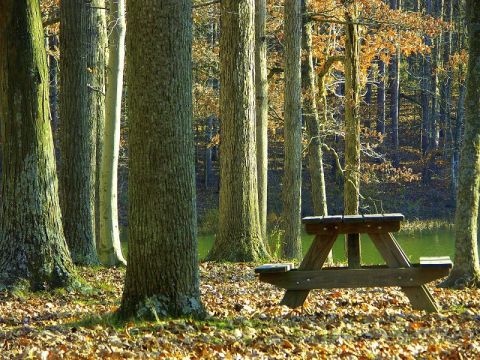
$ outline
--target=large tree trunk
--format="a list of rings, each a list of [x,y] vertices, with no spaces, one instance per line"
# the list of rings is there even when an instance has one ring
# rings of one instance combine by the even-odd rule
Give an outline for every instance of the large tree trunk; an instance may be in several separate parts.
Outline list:
[[[191,0],[128,1],[127,22],[129,29],[127,33],[127,79],[129,94],[127,101],[129,114],[129,240],[128,263],[124,290],[120,312],[121,316],[157,317],[170,316],[203,315],[203,308],[200,300],[196,224],[194,153],[192,125],[192,82],[191,55],[192,35]]]
[[[100,71],[87,55],[89,49],[87,27],[89,23],[89,3],[82,0],[63,0],[61,4],[61,21],[60,44],[61,51],[60,72],[60,113],[62,124],[60,128],[61,150],[60,189],[63,220],[65,235],[74,262],[78,264],[98,264],[95,239],[95,202],[97,129],[97,124],[94,109],[88,106],[93,105],[92,92],[96,91],[88,81],[93,79],[88,73]]]
[[[2,120],[3,162],[2,206],[0,220],[0,285],[13,285],[19,280],[26,279],[34,290],[39,290],[70,285],[74,279],[73,266],[63,233],[57,187],[53,142],[49,115],[49,82],[39,3],[37,0],[2,0],[0,4],[0,82],[0,116]]]
[[[99,181],[100,190],[99,203],[100,222],[99,227],[100,231],[98,251],[101,262],[106,265],[115,266],[121,264],[125,266],[126,262],[122,254],[119,231],[118,216],[117,175],[120,144],[120,131],[124,65],[125,47],[125,0],[110,0],[110,23],[113,24],[109,40],[109,52],[107,74],[106,105],[105,127],[103,137],[103,147]]]
[[[457,288],[467,286],[480,287],[480,273],[477,240],[477,228],[480,188],[480,115],[478,111],[480,104],[480,2],[473,0],[466,0],[466,12],[469,37],[469,57],[467,74],[465,106],[465,132],[460,161],[456,215],[455,220],[455,257],[454,266],[448,278],[442,285]]]
[[[285,32],[285,82],[284,139],[284,169],[282,193],[283,207],[283,219],[284,235],[282,247],[282,257],[287,258],[302,258],[301,229],[301,195],[302,173],[302,131],[301,108],[301,38],[302,18],[300,0],[285,0],[284,10]]]
[[[360,72],[359,63],[360,49],[358,25],[353,24],[356,19],[356,10],[354,7],[353,14],[346,13],[347,24],[345,26],[346,37],[345,46],[345,150],[344,183],[344,213],[349,215],[352,214],[358,214],[359,208],[360,166],[360,120],[358,114],[360,91]],[[360,251],[360,242],[358,234],[349,234],[347,237],[347,253],[349,260],[349,266],[356,267],[360,267],[360,258],[357,256]]]
[[[268,174],[268,93],[267,70],[267,44],[265,32],[266,22],[266,0],[255,0],[255,7],[255,78],[256,100],[256,135],[257,157],[258,192],[259,204],[259,214],[262,238],[266,241],[267,237],[267,196]]]
[[[256,130],[255,117],[255,68],[254,55],[255,51],[254,0],[223,0],[221,4],[220,59],[220,111],[221,119],[220,162],[219,231],[208,257],[211,260],[242,261],[255,261],[268,255],[262,238],[259,216],[257,177],[256,148],[255,134]]]
[[[303,98],[303,117],[306,125],[308,150],[308,166],[311,182],[311,191],[314,214],[320,216],[326,216],[328,212],[327,207],[326,190],[323,165],[322,142],[322,136],[320,123],[316,100],[317,94],[315,80],[316,75],[313,62],[312,41],[312,34],[313,22],[308,19],[303,22],[303,46],[304,54],[302,65],[302,85],[304,97]],[[309,6],[309,0],[304,0],[302,3],[302,13],[306,13]]]

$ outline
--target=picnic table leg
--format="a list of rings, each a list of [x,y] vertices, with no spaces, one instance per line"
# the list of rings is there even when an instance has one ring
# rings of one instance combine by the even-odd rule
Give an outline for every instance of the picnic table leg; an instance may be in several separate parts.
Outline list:
[[[376,247],[386,262],[389,267],[412,267],[407,257],[395,239],[390,233],[373,234],[368,234]],[[402,287],[403,292],[408,297],[413,308],[419,310],[425,310],[428,312],[438,312],[438,308],[433,297],[424,284],[420,286]]]
[[[329,253],[333,246],[338,234],[336,232],[328,235],[316,235],[307,253],[299,266],[298,270],[312,270],[321,269],[327,258]],[[310,290],[287,290],[281,302],[281,305],[285,305],[291,308],[302,306],[308,295]]]

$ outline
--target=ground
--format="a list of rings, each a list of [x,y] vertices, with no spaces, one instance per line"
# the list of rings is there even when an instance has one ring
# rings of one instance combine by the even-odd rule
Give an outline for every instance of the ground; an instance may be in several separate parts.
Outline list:
[[[443,311],[437,315],[411,310],[405,296],[397,289],[324,290],[313,293],[303,311],[293,311],[278,304],[283,292],[270,285],[258,282],[253,273],[253,265],[241,264],[220,265],[205,262],[201,265],[202,297],[210,316],[206,321],[183,320],[162,320],[152,323],[117,323],[109,315],[119,306],[125,270],[100,268],[94,269],[80,268],[79,273],[94,290],[62,291],[32,294],[27,292],[0,293],[0,358],[68,359],[181,358],[294,358],[401,359],[434,358],[465,359],[480,358],[480,289],[457,291],[434,288],[434,283],[429,286]]]

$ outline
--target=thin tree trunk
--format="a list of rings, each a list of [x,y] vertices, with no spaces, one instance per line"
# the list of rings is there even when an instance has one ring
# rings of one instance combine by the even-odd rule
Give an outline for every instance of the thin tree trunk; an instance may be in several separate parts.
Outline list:
[[[49,117],[49,81],[39,2],[35,0],[0,0],[0,82],[0,116],[2,120],[3,156],[3,166],[2,203],[0,221],[0,284],[9,286],[26,279],[33,290],[43,290],[71,285],[75,280],[74,270],[63,232],[59,205],[57,181],[54,156],[54,148]]]
[[[86,29],[89,23],[89,3],[81,0],[62,0],[60,16],[61,18],[60,45],[61,51],[60,76],[60,113],[63,124],[60,128],[61,150],[60,189],[62,213],[65,235],[74,262],[78,264],[91,265],[98,264],[95,236],[96,151],[97,143],[97,119],[89,106],[93,104],[92,98],[93,86],[89,83],[91,79],[89,72],[102,70],[93,65],[91,69],[87,60],[89,36]]]
[[[254,0],[223,0],[220,6],[221,12],[220,51],[220,107],[221,121],[220,162],[219,231],[207,259],[221,261],[255,261],[268,256],[262,237],[259,216],[255,135],[256,131],[255,116],[255,47]]]
[[[430,103],[432,98],[430,94],[431,84],[431,76],[432,72],[431,55],[427,52],[422,61],[422,75],[420,84],[421,86],[422,121],[422,139],[421,144],[422,152],[425,156],[431,147],[432,131],[432,125],[430,113]],[[426,0],[426,14],[432,14],[431,0]],[[431,46],[432,44],[431,38],[426,34],[424,41],[426,46]]]
[[[87,16],[88,21],[87,26],[88,45],[87,50],[87,80],[89,108],[90,115],[95,123],[96,133],[95,162],[95,201],[94,205],[95,217],[95,232],[96,248],[99,249],[100,239],[100,179],[103,144],[105,125],[105,86],[106,64],[107,37],[106,20],[106,0],[89,0],[87,4],[88,13]]]
[[[170,316],[202,316],[204,312],[200,299],[196,224],[194,150],[192,126],[192,77],[191,58],[192,32],[192,0],[137,0],[128,3],[127,22],[129,29],[127,33],[127,69],[129,124],[129,242],[128,263],[120,313],[124,317],[134,316],[151,318]]]
[[[347,12],[346,15],[348,22],[345,26],[346,37],[345,48],[345,150],[344,183],[344,214],[358,214],[359,208],[360,174],[360,120],[358,115],[358,111],[360,94],[360,70],[359,65],[360,47],[358,30],[358,26],[353,23],[356,18],[356,8],[353,8],[353,14]],[[358,234],[349,234],[347,237],[347,253],[349,260],[349,266],[356,267],[360,267],[360,258],[356,256],[360,249],[360,242]]]
[[[121,248],[118,219],[118,194],[117,190],[118,172],[118,161],[120,145],[120,132],[124,66],[125,46],[125,0],[109,0],[110,13],[109,20],[112,25],[109,41],[109,50],[107,73],[106,106],[105,127],[103,137],[103,144],[102,161],[100,171],[100,201],[99,205],[100,219],[100,231],[98,252],[102,263],[109,266],[126,265]]]
[[[460,161],[457,203],[455,222],[455,257],[454,266],[447,280],[443,282],[442,286],[461,288],[467,286],[478,287],[480,283],[480,272],[477,239],[477,227],[480,191],[480,116],[478,110],[480,106],[480,2],[473,0],[466,0],[466,7],[467,23],[469,35],[469,56],[466,86],[465,111],[465,132]]]
[[[385,64],[382,60],[378,60],[378,76],[379,74],[377,93],[377,123],[376,128],[377,132],[382,133],[380,134],[385,134],[385,100],[386,102],[385,95]]]
[[[315,80],[316,75],[313,62],[312,43],[312,33],[313,23],[307,19],[303,24],[303,41],[304,59],[302,65],[302,85],[304,97],[303,98],[303,117],[306,125],[308,150],[308,166],[311,182],[311,190],[314,215],[325,216],[328,214],[327,207],[326,190],[323,163],[321,126],[316,101],[317,96]],[[309,0],[303,0],[302,13],[306,13],[309,6]]]
[[[301,98],[301,38],[302,18],[300,0],[285,0],[284,10],[285,32],[285,116],[284,143],[285,151],[283,185],[282,189],[284,234],[282,252],[283,258],[302,258],[301,228],[301,195],[302,173],[302,157],[301,153],[302,143]]]
[[[432,56],[431,81],[431,90],[430,88],[431,96],[431,118],[430,122],[432,126],[430,141],[431,149],[438,149],[439,145],[440,135],[440,87],[438,75],[438,69],[442,66],[441,61],[441,57],[442,37],[440,34],[434,41],[434,45],[432,49]],[[441,19],[442,15],[443,0],[434,0],[434,7],[433,16]]]
[[[268,175],[268,93],[267,70],[267,44],[265,31],[266,23],[266,0],[255,0],[255,45],[256,49],[255,54],[255,78],[256,100],[256,136],[257,158],[258,193],[260,223],[261,229],[262,237],[266,242],[267,236],[267,197]]]
[[[393,164],[395,167],[399,166],[399,130],[398,128],[399,122],[400,76],[400,66],[401,56],[399,44],[397,42],[395,54],[392,56],[390,64],[390,114],[392,130],[391,131],[393,151]],[[400,9],[400,0],[390,0],[390,7],[394,10]]]
[[[445,31],[443,38],[443,67],[447,70],[444,75],[443,80],[440,85],[440,122],[444,130],[443,143],[444,148],[446,152],[448,138],[447,134],[450,134],[451,124],[451,86],[452,80],[451,76],[452,72],[449,67],[450,55],[451,57],[452,33],[449,31]],[[452,0],[445,0],[444,9],[444,21],[451,22],[453,10],[452,4]]]

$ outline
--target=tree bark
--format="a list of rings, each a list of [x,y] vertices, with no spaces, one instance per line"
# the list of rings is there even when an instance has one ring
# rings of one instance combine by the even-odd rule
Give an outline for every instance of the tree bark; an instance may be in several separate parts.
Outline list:
[[[39,2],[35,0],[0,0],[0,82],[0,117],[2,121],[3,155],[3,164],[2,203],[0,221],[0,287],[13,285],[20,280],[27,280],[33,290],[40,290],[71,285],[75,280],[74,269],[63,233],[59,204],[53,142],[49,114],[49,81]]]
[[[478,110],[480,106],[480,2],[473,0],[466,0],[466,12],[469,37],[469,55],[466,86],[465,111],[465,134],[460,159],[459,176],[455,222],[455,257],[454,266],[449,276],[442,286],[461,288],[467,286],[478,287],[480,283],[480,272],[477,239],[477,226],[480,191],[480,116]]]
[[[344,213],[349,215],[352,214],[358,214],[359,208],[360,174],[360,120],[358,115],[358,111],[360,94],[360,72],[359,63],[360,49],[358,25],[353,24],[356,17],[356,9],[354,5],[353,14],[346,12],[347,23],[345,27],[346,38],[345,45],[345,149],[344,184]],[[360,240],[358,234],[349,234],[347,237],[347,255],[349,259],[349,266],[356,267],[360,266],[359,257],[354,253],[354,249],[360,250]]]
[[[396,44],[396,50],[394,55],[392,56],[390,64],[390,112],[391,124],[392,128],[391,130],[393,153],[393,164],[395,167],[399,166],[399,131],[398,127],[399,121],[400,77],[400,56],[401,56],[399,44]],[[400,0],[390,0],[390,5],[391,9],[396,10],[400,9]]]
[[[282,246],[282,257],[287,258],[296,258],[301,259],[302,255],[301,230],[301,195],[302,173],[302,131],[301,108],[301,54],[302,18],[300,0],[285,0],[284,13],[285,29],[285,84],[284,137],[284,170],[282,191],[284,236]]]
[[[376,129],[378,133],[385,134],[385,125],[385,100],[386,102],[385,95],[385,64],[382,60],[378,60],[378,72],[379,80],[378,78],[377,99],[377,120]]]
[[[259,204],[259,214],[262,238],[266,241],[267,237],[267,208],[268,164],[268,93],[267,70],[267,44],[265,31],[266,23],[266,0],[255,0],[255,7],[255,78],[256,100],[256,135],[257,157],[258,192]]]
[[[91,265],[98,264],[95,237],[95,204],[97,137],[97,125],[94,110],[90,107],[93,103],[92,93],[95,85],[88,82],[93,79],[88,73],[100,71],[87,55],[90,46],[87,28],[90,19],[89,12],[89,3],[82,0],[62,0],[60,14],[61,18],[60,45],[61,50],[60,73],[60,114],[62,121],[62,125],[60,129],[61,149],[60,189],[62,213],[65,235],[74,262],[78,264]]]
[[[109,6],[110,10],[109,20],[112,25],[108,47],[109,56],[108,57],[107,78],[105,127],[103,135],[103,149],[99,180],[100,184],[99,208],[100,218],[99,227],[100,231],[98,251],[101,262],[107,266],[126,265],[121,248],[118,219],[118,204],[117,181],[118,161],[120,145],[120,132],[124,67],[125,45],[125,0],[110,0]]]
[[[192,121],[192,80],[191,55],[192,35],[192,0],[137,0],[128,2],[127,21],[129,29],[127,33],[127,79],[129,94],[127,101],[129,114],[129,242],[128,263],[120,313],[124,317],[203,316],[203,309],[200,299],[196,224],[194,152]]]
[[[313,22],[304,19],[303,28],[303,48],[304,54],[302,68],[303,108],[303,117],[306,125],[308,150],[308,166],[311,182],[311,192],[313,205],[314,215],[322,216],[326,216],[328,212],[327,207],[326,190],[323,165],[322,138],[321,126],[316,102],[317,94],[315,80],[316,75],[313,62],[312,41],[312,34]],[[303,0],[302,13],[305,14],[309,8],[309,0]]]
[[[220,162],[219,231],[208,257],[209,260],[224,261],[255,261],[268,256],[262,237],[259,215],[255,134],[256,133],[255,112],[255,47],[254,0],[223,0],[220,5],[221,16],[220,47],[220,111],[221,119]]]

